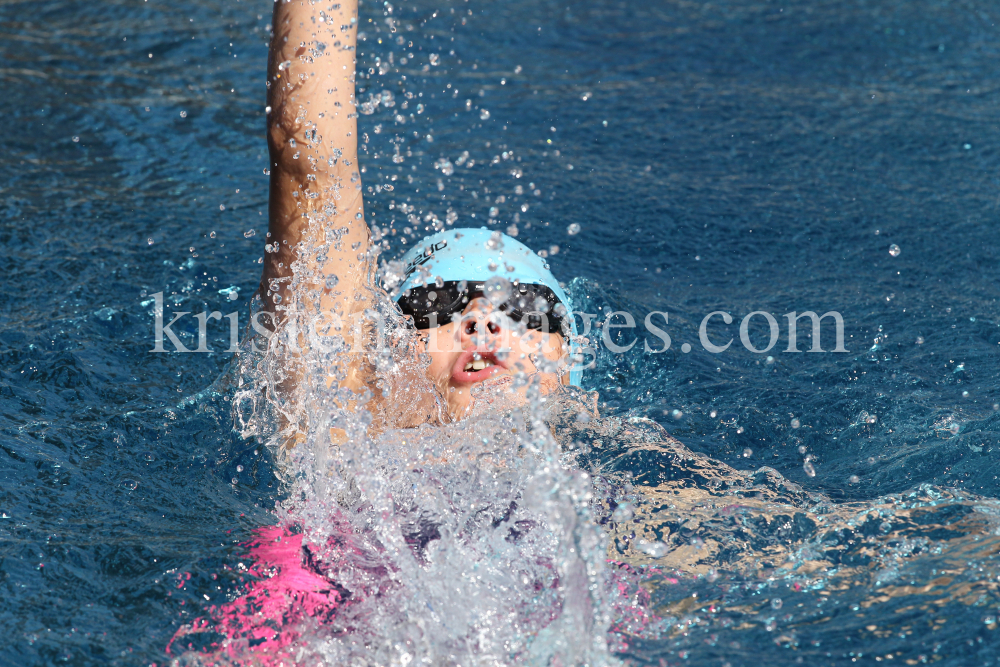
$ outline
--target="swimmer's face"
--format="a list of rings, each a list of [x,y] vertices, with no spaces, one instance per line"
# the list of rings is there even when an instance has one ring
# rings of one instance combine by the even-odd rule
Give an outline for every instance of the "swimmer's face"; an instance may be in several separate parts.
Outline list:
[[[486,299],[476,298],[468,304],[460,319],[439,327],[426,330],[424,348],[431,360],[426,372],[446,398],[454,418],[462,418],[472,406],[472,387],[485,382],[489,384],[523,373],[537,378],[543,393],[551,392],[559,383],[568,381],[568,374],[561,380],[555,368],[566,354],[565,341],[559,333],[551,334],[519,326],[494,308]]]

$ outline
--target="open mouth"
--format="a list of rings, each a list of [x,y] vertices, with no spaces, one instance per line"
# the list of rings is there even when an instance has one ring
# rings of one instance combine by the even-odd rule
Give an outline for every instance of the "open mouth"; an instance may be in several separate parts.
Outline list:
[[[460,383],[475,383],[490,378],[507,368],[496,356],[494,352],[489,350],[469,348],[461,353],[454,366],[452,376],[453,380]]]
[[[494,365],[490,359],[479,359],[465,363],[464,372],[478,371]]]

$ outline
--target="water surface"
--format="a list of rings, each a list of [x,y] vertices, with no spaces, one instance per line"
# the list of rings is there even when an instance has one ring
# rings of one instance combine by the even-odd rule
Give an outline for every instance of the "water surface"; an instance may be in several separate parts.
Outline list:
[[[900,539],[925,540],[915,552],[863,517],[854,528],[871,540],[858,567],[813,589],[779,571],[768,548],[800,549],[815,533],[795,517],[825,503],[866,516],[896,502],[987,508],[998,495],[998,294],[997,9],[989,2],[801,2],[410,3],[393,9],[396,33],[389,33],[384,5],[363,4],[359,99],[389,91],[394,101],[360,117],[370,222],[389,230],[390,259],[454,210],[457,225],[517,226],[519,240],[550,253],[553,271],[593,308],[668,312],[672,349],[662,354],[602,355],[584,385],[600,392],[602,413],[657,420],[688,447],[751,473],[767,465],[804,490],[787,501],[789,522],[749,529],[739,568],[715,553],[716,580],[684,560],[677,575],[650,575],[651,605],[674,624],[629,641],[621,656],[640,664],[853,664],[878,658],[955,665],[995,663],[998,568],[990,525],[954,509],[915,522]],[[229,363],[227,323],[209,328],[211,354],[152,354],[154,292],[177,312],[244,309],[257,284],[266,218],[263,78],[270,3],[42,2],[6,4],[0,14],[3,83],[2,242],[8,271],[0,295],[0,552],[1,618],[8,631],[0,662],[18,664],[158,664],[174,631],[241,590],[238,565],[252,528],[271,523],[283,491],[266,448],[234,432],[227,395],[206,391]],[[810,310],[843,314],[848,354],[787,353],[783,313]],[[752,354],[739,345],[738,322],[753,310],[774,313],[783,335],[769,354]],[[725,354],[711,355],[698,342],[698,323],[716,309],[733,313],[736,323],[711,335],[737,340]],[[654,498],[667,481],[634,467],[635,486]],[[643,526],[676,524],[678,507],[662,501]],[[888,593],[878,574],[897,556],[899,573]],[[177,329],[191,348],[198,329],[190,316]],[[680,603],[692,596],[720,601],[720,611]],[[865,541],[840,532],[843,549]],[[757,319],[753,340],[765,340],[766,327]],[[708,527],[706,537],[720,539],[727,529]]]

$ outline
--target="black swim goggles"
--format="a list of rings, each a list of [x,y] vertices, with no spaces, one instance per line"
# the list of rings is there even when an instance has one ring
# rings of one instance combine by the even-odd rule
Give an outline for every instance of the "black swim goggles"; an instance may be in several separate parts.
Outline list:
[[[403,314],[411,316],[417,329],[422,330],[451,323],[453,315],[462,313],[470,301],[485,296],[485,282],[475,281],[446,281],[441,286],[433,285],[408,288],[397,301]],[[545,285],[519,283],[511,285],[511,296],[496,308],[514,321],[523,322],[527,328],[549,333],[561,333],[565,317],[570,315],[552,290]]]

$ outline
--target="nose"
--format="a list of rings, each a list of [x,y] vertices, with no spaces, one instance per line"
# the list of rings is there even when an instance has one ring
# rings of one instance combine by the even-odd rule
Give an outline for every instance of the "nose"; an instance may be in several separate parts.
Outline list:
[[[477,347],[484,345],[492,348],[498,341],[503,331],[503,327],[496,316],[476,310],[465,315],[461,324],[461,333],[463,348],[471,343]]]
[[[470,315],[466,316],[463,326],[463,335],[468,336],[473,336],[477,334],[483,334],[487,332],[491,335],[498,335],[502,329],[496,322],[480,314],[474,315]]]

